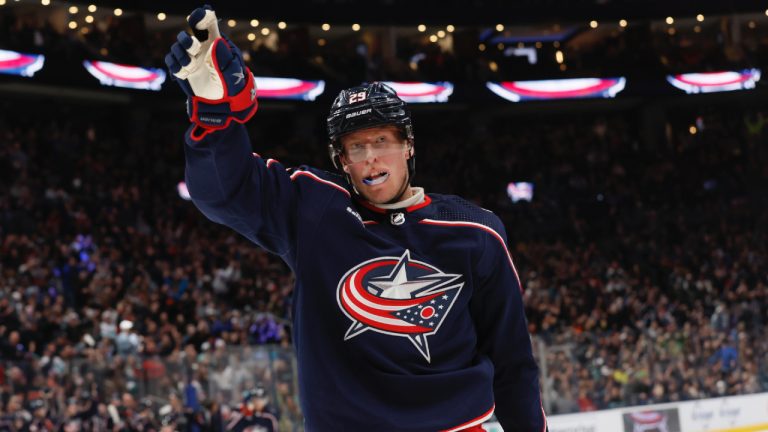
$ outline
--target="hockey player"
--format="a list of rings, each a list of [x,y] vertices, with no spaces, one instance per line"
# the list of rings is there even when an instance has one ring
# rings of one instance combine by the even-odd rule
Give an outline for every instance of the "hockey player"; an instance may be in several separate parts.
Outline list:
[[[227,225],[258,245],[280,256],[295,273],[293,328],[299,375],[300,399],[307,431],[437,431],[482,430],[480,425],[495,413],[505,431],[541,432],[547,427],[541,403],[537,368],[532,355],[518,276],[507,248],[504,226],[495,215],[455,196],[431,194],[411,185],[415,167],[414,137],[409,109],[390,87],[375,83],[342,91],[332,105],[328,121],[331,157],[341,176],[306,167],[290,168],[252,152],[244,125],[257,110],[255,81],[234,44],[220,35],[214,11],[207,7],[194,10],[188,19],[195,37],[181,31],[165,62],[188,97],[188,111],[192,124],[185,136],[186,180],[194,204],[212,221]]]

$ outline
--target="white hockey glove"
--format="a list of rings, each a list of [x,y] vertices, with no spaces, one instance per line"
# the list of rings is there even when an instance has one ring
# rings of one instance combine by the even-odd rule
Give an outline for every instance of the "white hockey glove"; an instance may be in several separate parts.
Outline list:
[[[171,73],[187,96],[187,111],[191,121],[196,125],[192,132],[193,139],[200,139],[212,131],[225,128],[233,121],[244,123],[250,119],[257,110],[257,106],[255,81],[252,74],[245,65],[240,50],[228,39],[220,34],[215,13],[209,5],[196,9],[188,16],[187,20],[193,32],[193,37],[184,31],[180,32],[165,61]]]

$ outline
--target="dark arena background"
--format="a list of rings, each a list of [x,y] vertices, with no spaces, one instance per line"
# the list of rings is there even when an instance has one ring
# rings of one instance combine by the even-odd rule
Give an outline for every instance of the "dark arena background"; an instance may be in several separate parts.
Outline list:
[[[371,81],[387,81],[411,104],[418,160],[415,184],[429,192],[458,194],[496,213],[503,220],[524,289],[524,299],[550,432],[768,432],[768,92],[761,76],[768,66],[768,2],[596,0],[484,1],[315,0],[308,2],[215,2],[222,31],[238,45],[258,81],[260,110],[247,125],[255,151],[289,166],[305,164],[330,170],[325,122],[332,99],[343,88]],[[191,2],[105,1],[92,4],[51,0],[0,0],[0,431],[268,431],[239,421],[254,412],[273,417],[280,431],[302,431],[291,323],[293,276],[284,263],[231,230],[207,220],[191,203],[184,182],[183,134],[188,125],[183,95],[162,62],[189,12],[202,4]],[[487,431],[501,431],[493,420],[484,426]]]

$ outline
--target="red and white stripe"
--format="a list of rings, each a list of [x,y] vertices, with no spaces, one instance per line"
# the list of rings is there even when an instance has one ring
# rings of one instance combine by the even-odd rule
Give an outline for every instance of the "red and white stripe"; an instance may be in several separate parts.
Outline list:
[[[723,72],[712,72],[692,73],[676,75],[675,78],[683,83],[696,86],[728,86],[726,85],[741,83],[751,78],[753,75],[732,71],[725,71]]]
[[[440,432],[455,432],[460,431],[474,427],[479,425],[490,419],[493,414],[495,407],[495,403],[488,411],[480,416],[452,428],[443,430]]]
[[[464,227],[480,229],[492,235],[501,245],[508,259],[511,268],[517,281],[522,293],[522,287],[518,273],[503,237],[497,232],[491,228],[485,225],[473,222],[457,221],[445,221],[429,219],[424,219],[419,223],[431,225],[451,227]]]
[[[104,75],[114,79],[129,82],[150,82],[159,78],[159,74],[152,70],[136,66],[97,61],[91,62],[92,67]]]
[[[335,188],[347,195],[349,197],[351,197],[350,193],[342,187],[330,181],[322,179],[313,173],[307,171],[301,170],[297,170],[290,176],[291,180],[295,180],[297,178],[301,176],[305,176],[320,183],[322,183]]]
[[[14,51],[0,50],[0,69],[12,69],[24,67],[34,63],[36,61],[36,57],[31,55],[27,55],[15,52]]]

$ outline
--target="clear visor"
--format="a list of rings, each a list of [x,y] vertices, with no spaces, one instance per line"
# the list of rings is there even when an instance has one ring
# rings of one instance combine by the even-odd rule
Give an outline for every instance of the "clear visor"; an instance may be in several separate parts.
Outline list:
[[[359,144],[354,144],[343,150],[342,151],[344,165],[349,165],[361,163],[371,159],[382,158],[404,153],[408,148],[407,142],[401,141],[394,141],[380,140],[371,143]]]

